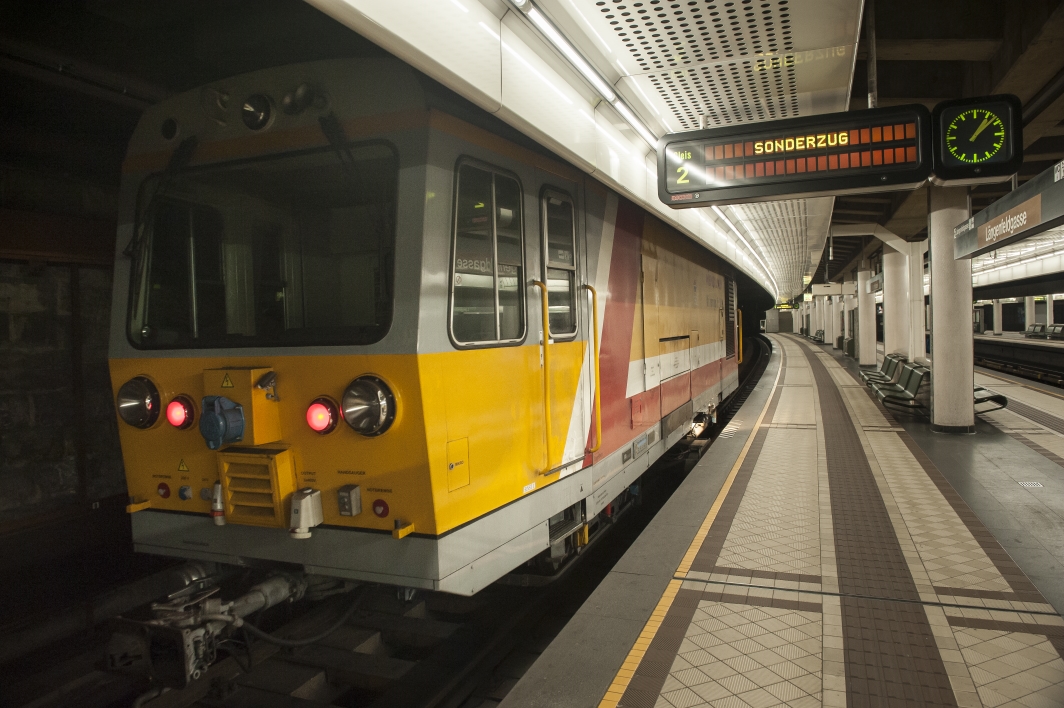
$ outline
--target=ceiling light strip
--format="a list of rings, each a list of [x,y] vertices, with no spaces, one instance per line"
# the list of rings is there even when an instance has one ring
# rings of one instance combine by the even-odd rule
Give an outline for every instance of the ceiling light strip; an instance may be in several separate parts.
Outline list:
[[[635,114],[600,75],[531,0],[510,0],[519,11],[523,12],[548,41],[553,46],[567,58],[570,63],[620,115],[651,148],[657,150],[658,138]],[[775,291],[775,298],[779,299],[778,285],[763,260],[731,222],[715,205],[713,208],[740,240],[761,266],[764,273],[771,282]],[[653,173],[652,178],[656,179],[657,175]]]
[[[608,83],[588,62],[531,0],[511,0],[514,6],[526,15],[532,23],[552,45],[567,58],[570,63],[595,89],[606,102],[613,106],[618,113],[651,148],[657,149],[658,138],[635,114],[623,101]]]
[[[712,209],[728,226],[755,258],[762,267],[763,271],[772,282],[775,292],[775,296],[778,301],[779,295],[779,290],[776,282],[769,269],[760,256],[752,247],[721,209],[714,205]]]

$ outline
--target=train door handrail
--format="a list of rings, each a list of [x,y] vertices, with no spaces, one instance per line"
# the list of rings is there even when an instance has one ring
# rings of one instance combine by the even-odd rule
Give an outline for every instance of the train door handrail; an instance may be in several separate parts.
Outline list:
[[[743,363],[743,333],[742,314],[742,310],[738,309],[738,356],[737,363]]]
[[[545,469],[549,471],[551,467],[552,428],[551,419],[550,374],[550,353],[549,308],[547,284],[539,280],[532,280],[531,284],[541,289],[542,329],[543,363],[544,373],[544,405],[547,461]]]
[[[594,446],[588,449],[588,453],[595,453],[600,449],[602,442],[602,432],[600,386],[600,347],[597,314],[598,310],[596,289],[591,285],[586,283],[582,286],[591,292],[592,298],[593,345],[594,395],[594,411],[596,426],[596,434]]]

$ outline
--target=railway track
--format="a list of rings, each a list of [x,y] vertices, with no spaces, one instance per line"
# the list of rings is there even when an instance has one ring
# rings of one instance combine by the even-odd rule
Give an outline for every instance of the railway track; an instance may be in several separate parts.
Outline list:
[[[537,575],[533,569],[521,569],[470,598],[432,592],[405,593],[392,587],[369,585],[312,604],[305,601],[270,608],[250,620],[284,641],[317,636],[336,622],[358,596],[358,606],[340,628],[307,646],[285,647],[237,630],[220,645],[220,658],[200,678],[181,690],[152,691],[143,678],[102,670],[104,633],[80,638],[81,644],[66,657],[32,673],[22,664],[23,675],[7,677],[0,691],[0,705],[24,708],[116,708],[133,705],[154,708],[210,707],[215,708],[323,708],[330,706],[361,708],[476,708],[498,702],[560,630],[637,537],[741,406],[766,367],[771,345],[758,336],[755,357],[748,357],[739,389],[718,410],[717,422],[686,447],[660,459],[601,525],[591,543],[552,576]],[[55,657],[54,646],[39,655]]]
[[[1064,387],[1064,365],[1061,348],[1045,344],[1040,346],[1037,340],[1031,341],[1015,342],[1008,339],[990,340],[986,338],[976,337],[974,347],[974,362],[977,366],[1057,386]]]

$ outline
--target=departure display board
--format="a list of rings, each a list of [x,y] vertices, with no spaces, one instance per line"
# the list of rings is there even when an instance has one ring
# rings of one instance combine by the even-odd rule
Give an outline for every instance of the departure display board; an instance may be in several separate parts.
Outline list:
[[[1022,105],[1015,95],[998,95],[994,96],[946,101],[935,106],[932,116],[935,139],[933,175],[933,183],[940,185],[967,185],[1005,181],[1017,172],[1023,161]]]
[[[926,180],[931,170],[931,115],[922,104],[789,119],[666,135],[660,140],[658,154],[659,196],[663,202],[675,208],[808,196],[845,194],[914,188]]]

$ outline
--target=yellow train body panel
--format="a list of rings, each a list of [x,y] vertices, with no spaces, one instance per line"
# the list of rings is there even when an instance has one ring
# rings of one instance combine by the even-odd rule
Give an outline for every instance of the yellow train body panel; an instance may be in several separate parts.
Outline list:
[[[267,368],[277,374],[279,438],[256,447],[291,451],[297,484],[322,490],[324,524],[390,531],[397,519],[413,524],[415,533],[437,535],[460,526],[558,478],[544,473],[560,463],[558,455],[548,464],[543,425],[543,372],[538,345],[416,355],[217,357],[111,359],[113,388],[136,376],[146,376],[157,385],[164,405],[179,394],[192,398],[199,418],[201,401],[204,395],[229,395],[242,404],[239,384],[222,389],[219,370],[233,371]],[[219,452],[208,449],[196,426],[180,431],[161,418],[147,431],[122,424],[120,434],[131,499],[158,510],[210,514],[211,500],[200,495],[219,479]],[[362,437],[341,423],[326,436],[312,431],[305,420],[307,406],[320,395],[340,400],[344,387],[356,376],[370,372],[384,379],[396,394],[398,417],[385,435]],[[551,380],[554,435],[551,450],[562,451],[585,352],[582,342],[555,343]],[[339,515],[337,489],[355,483],[362,489],[363,512],[355,517]],[[386,517],[374,515],[371,506],[375,499],[385,500],[390,511]],[[453,459],[454,443],[465,441],[465,460]],[[181,499],[177,491],[184,486],[192,488],[192,499]],[[159,483],[166,484],[170,495],[160,496]],[[220,385],[209,390],[204,380],[217,380]]]
[[[163,415],[147,430],[119,422],[135,545],[143,552],[227,563],[269,562],[303,566],[309,573],[471,594],[535,557],[555,559],[630,490],[645,470],[735,389],[734,269],[648,212],[510,133],[476,110],[459,107],[401,63],[388,59],[352,59],[279,67],[218,82],[230,96],[280,96],[305,82],[323,100],[297,114],[277,112],[268,127],[253,132],[238,116],[240,99],[223,120],[205,113],[200,90],[179,94],[147,110],[136,130],[123,169],[110,352],[113,390],[141,375],[156,385],[163,410],[179,394],[191,400],[197,424],[181,431]],[[340,405],[348,384],[367,373],[381,378],[395,396],[397,415],[385,433],[367,438],[340,420],[333,431],[320,435],[307,424],[308,406],[322,396]],[[199,430],[204,396],[223,396],[244,406],[244,438],[212,451]],[[323,523],[307,538],[290,537],[286,528],[292,490],[308,487],[321,491]],[[341,515],[338,492],[351,484],[360,488],[361,513]],[[221,481],[227,524],[210,523],[214,482]],[[276,400],[254,385],[269,372],[276,374]],[[373,189],[359,187],[341,165],[354,162]],[[178,139],[166,139],[159,126],[172,118],[182,127]],[[593,310],[585,285],[599,293]],[[551,333],[543,345],[544,309]]]

